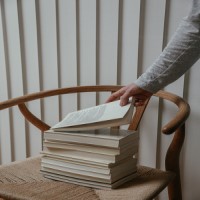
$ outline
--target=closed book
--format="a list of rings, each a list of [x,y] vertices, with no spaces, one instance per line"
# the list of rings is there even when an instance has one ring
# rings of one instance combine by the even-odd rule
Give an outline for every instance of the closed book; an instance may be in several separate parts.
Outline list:
[[[103,168],[107,167],[105,168],[111,168],[118,165],[128,159],[130,159],[134,157],[136,157],[131,155],[131,156],[126,158],[126,159],[119,161],[115,163],[111,163],[108,161],[101,162],[98,160],[86,160],[82,158],[71,158],[59,155],[52,154],[48,153],[46,153],[42,156],[43,158],[54,159],[52,160],[56,159],[64,162],[68,162],[80,165],[84,165],[94,167]]]
[[[137,162],[137,160],[136,158],[132,158],[126,159],[122,162],[120,162],[116,165],[109,167],[110,166],[93,165],[89,165],[86,163],[78,163],[64,160],[56,159],[58,158],[53,158],[46,156],[42,157],[41,165],[45,167],[52,166],[60,166],[67,171],[68,169],[73,170],[87,171],[96,173],[105,174],[116,174],[122,171],[127,170],[128,170],[133,167],[136,166]]]
[[[135,172],[120,179],[112,183],[106,183],[98,182],[94,180],[94,181],[77,178],[71,177],[66,176],[52,173],[46,172],[42,172],[44,176],[44,177],[55,180],[70,183],[80,185],[93,188],[102,189],[113,189],[117,188],[127,182],[137,177],[139,175],[136,173]]]
[[[133,173],[137,170],[135,166],[132,166],[132,168],[128,170],[121,171],[115,174],[104,174],[92,172],[90,172],[82,170],[68,169],[66,171],[66,168],[59,166],[45,165],[47,166],[41,166],[41,172],[47,172],[65,176],[77,178],[99,182],[106,183],[112,183],[120,179],[125,176],[129,175]]]
[[[74,143],[64,142],[63,141],[47,140],[43,141],[43,147],[52,148],[64,149],[69,150],[74,150],[88,152],[103,154],[112,155],[116,155],[120,154],[125,153],[130,150],[134,148],[135,145],[138,145],[138,140],[136,137],[134,140],[128,141],[130,142],[126,144],[119,147],[120,148],[106,147],[102,146],[90,145]]]
[[[87,152],[81,151],[64,149],[54,148],[50,148],[44,147],[43,151],[41,153],[44,155],[50,153],[48,154],[62,156],[68,158],[72,158],[88,160],[93,161],[102,162],[106,161],[107,162],[114,163],[118,161],[122,160],[135,154],[138,152],[138,144],[137,146],[133,146],[130,150],[123,154],[115,155],[102,154],[102,153]]]
[[[91,130],[86,131],[68,132],[56,132],[52,130],[48,130],[44,132],[44,139],[47,140],[51,140],[67,142],[72,143],[85,144],[101,146],[118,148],[119,147],[124,145],[130,142],[131,140],[138,139],[138,132],[134,131],[119,129],[107,128],[103,128],[105,129]]]

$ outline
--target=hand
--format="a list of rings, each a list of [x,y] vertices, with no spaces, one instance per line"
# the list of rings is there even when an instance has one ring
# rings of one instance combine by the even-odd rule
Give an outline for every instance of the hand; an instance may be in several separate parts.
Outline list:
[[[133,83],[122,88],[114,93],[107,99],[106,103],[116,100],[120,98],[120,105],[123,106],[127,104],[129,100],[129,97],[134,97],[135,99],[135,106],[140,106],[144,105],[145,101],[153,95],[154,94],[143,89],[138,87],[138,86]]]

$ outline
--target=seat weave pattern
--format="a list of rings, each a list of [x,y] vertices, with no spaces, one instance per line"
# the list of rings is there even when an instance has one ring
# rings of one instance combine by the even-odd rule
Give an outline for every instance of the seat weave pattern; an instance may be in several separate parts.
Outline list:
[[[4,165],[0,167],[0,200],[6,199],[19,200],[28,200],[26,199],[35,200],[78,200],[120,200],[124,199],[129,200],[134,200],[151,199],[157,195],[172,179],[175,176],[170,172],[164,172],[160,170],[144,167],[138,166],[138,177],[117,189],[111,190],[103,190],[95,189],[62,182],[50,180],[43,177],[40,173],[40,157],[36,157],[34,158],[29,158],[24,161],[20,161],[14,162],[8,165]]]

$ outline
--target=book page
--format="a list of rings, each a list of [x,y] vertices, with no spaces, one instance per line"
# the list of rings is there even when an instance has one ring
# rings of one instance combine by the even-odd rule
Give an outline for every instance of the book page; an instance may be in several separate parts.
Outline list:
[[[77,125],[90,124],[92,123],[105,121],[123,118],[125,115],[129,110],[132,104],[130,103],[125,106],[120,106],[120,100],[112,102],[105,104],[100,104],[102,105],[92,107],[74,112],[70,113],[60,122],[51,128],[54,129],[64,127],[76,126]]]

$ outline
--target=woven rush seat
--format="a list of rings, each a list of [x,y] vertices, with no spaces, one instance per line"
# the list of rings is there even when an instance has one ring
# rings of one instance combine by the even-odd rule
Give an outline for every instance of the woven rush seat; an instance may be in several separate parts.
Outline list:
[[[14,162],[8,165],[4,165],[0,167],[0,199],[11,199],[16,200],[20,199],[45,200],[60,200],[64,199],[83,200],[113,200],[119,200],[124,199],[128,200],[151,199],[155,197],[174,177],[173,173],[147,167],[139,166],[138,169],[138,177],[116,189],[110,190],[106,190],[94,189],[73,184],[56,181],[44,178],[40,172],[40,165],[41,157],[36,157],[30,158],[24,161],[20,161]]]

